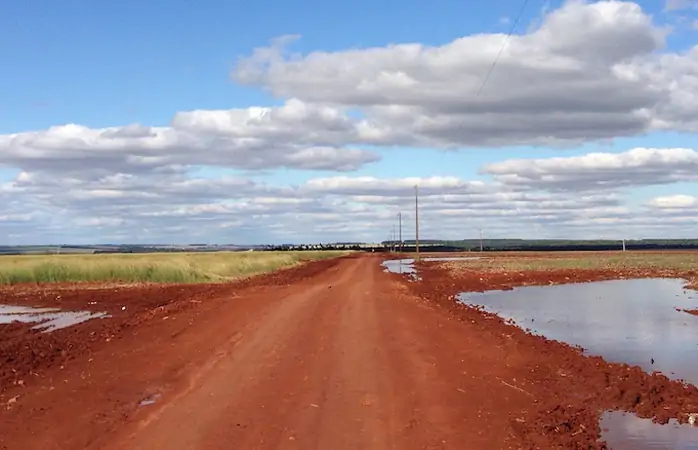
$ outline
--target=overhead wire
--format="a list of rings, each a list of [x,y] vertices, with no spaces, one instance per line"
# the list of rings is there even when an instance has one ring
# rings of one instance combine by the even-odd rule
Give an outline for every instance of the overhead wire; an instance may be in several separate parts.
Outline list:
[[[501,46],[486,75],[475,96],[475,98],[479,98],[488,82],[501,56],[516,28],[530,0],[523,0],[523,1]],[[445,155],[446,151],[443,151],[440,159],[440,163],[443,163],[443,159]]]
[[[524,0],[505,38],[500,48],[498,53],[495,58],[486,75],[476,95],[476,98],[480,96],[483,91],[501,56],[509,40],[513,34],[527,5],[530,0]]]
[[[490,78],[509,40],[513,34],[530,0],[523,0],[523,1],[502,44],[485,77],[476,94],[475,98],[479,98]],[[443,163],[443,159],[446,152],[444,151],[441,156],[440,163]]]

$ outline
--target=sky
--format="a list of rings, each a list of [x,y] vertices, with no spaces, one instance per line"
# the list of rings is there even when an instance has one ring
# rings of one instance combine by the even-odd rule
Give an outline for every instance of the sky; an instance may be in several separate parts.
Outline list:
[[[69,0],[51,2],[28,0],[2,5],[0,21],[0,245],[134,243],[230,243],[245,244],[359,241],[376,242],[390,238],[402,212],[404,239],[414,238],[414,186],[419,186],[420,238],[466,239],[483,235],[487,238],[578,238],[587,239],[698,238],[698,0],[580,1],[501,0],[483,3],[443,0],[429,4],[415,0],[333,2],[270,0],[135,1]]]

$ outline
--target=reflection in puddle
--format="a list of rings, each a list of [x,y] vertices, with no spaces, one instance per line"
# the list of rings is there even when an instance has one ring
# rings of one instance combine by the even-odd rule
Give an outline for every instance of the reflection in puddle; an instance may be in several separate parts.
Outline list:
[[[415,280],[420,279],[414,266],[414,259],[410,258],[404,259],[387,260],[382,263],[382,265],[388,272],[402,274],[411,274],[411,278]],[[461,261],[476,260],[481,259],[478,257],[426,257],[421,259],[421,261],[429,262],[446,261]]]
[[[14,322],[31,323],[37,323],[32,329],[42,330],[42,332],[50,332],[84,322],[92,319],[109,317],[107,313],[103,312],[77,311],[62,311],[57,308],[37,308],[9,305],[0,305],[0,324],[9,324]]]
[[[698,449],[698,427],[687,424],[681,425],[674,419],[665,425],[656,424],[649,419],[643,419],[631,414],[620,411],[604,412],[601,419],[600,426],[602,430],[602,439],[606,441],[610,448],[614,450],[679,450]]]
[[[397,259],[395,260],[387,260],[382,263],[382,267],[383,266],[387,272],[401,274],[411,274],[413,279],[418,279],[414,265],[414,259]]]
[[[160,399],[161,395],[162,394],[155,394],[151,396],[140,401],[139,404],[140,407],[147,406],[154,404]]]
[[[0,304],[0,316],[4,315],[23,314],[32,313],[53,312],[60,310],[57,308],[36,308],[21,306],[8,305],[4,305]]]
[[[669,279],[637,279],[581,283],[540,287],[523,287],[508,291],[490,291],[482,293],[464,293],[459,295],[460,301],[472,305],[482,305],[486,311],[493,312],[506,319],[513,319],[516,324],[537,334],[585,348],[590,354],[599,355],[610,362],[621,362],[639,366],[647,372],[660,371],[672,379],[681,379],[698,385],[698,317],[679,312],[675,308],[696,308],[695,291],[684,291],[685,280]]]

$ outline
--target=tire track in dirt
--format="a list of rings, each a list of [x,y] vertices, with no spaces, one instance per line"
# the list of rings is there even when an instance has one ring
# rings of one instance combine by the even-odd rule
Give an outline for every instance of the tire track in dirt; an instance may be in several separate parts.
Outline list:
[[[323,323],[336,324],[338,302],[334,294],[350,284],[360,264],[358,260],[343,270],[331,289],[327,283],[319,283],[286,297],[272,310],[245,325],[241,333],[243,337],[203,375],[199,374],[192,385],[152,415],[124,440],[115,441],[106,448],[154,449],[215,448],[261,448],[294,437],[282,426],[288,423],[290,417],[303,413],[297,409],[298,388],[303,386],[301,378],[305,367],[319,374],[316,345],[322,346],[327,337],[323,335]],[[305,383],[313,389],[318,389],[319,383]]]
[[[407,415],[399,432],[401,444],[398,448],[459,449],[495,449],[518,448],[514,438],[504,425],[510,416],[530,404],[532,400],[529,395],[502,385],[500,379],[511,379],[507,368],[509,364],[516,364],[520,357],[508,349],[490,346],[484,337],[472,333],[462,324],[428,304],[417,300],[399,284],[395,283],[382,306],[387,309],[380,315],[395,337],[389,343],[390,365],[394,374],[393,382],[402,393],[400,409]]]
[[[184,306],[173,302],[164,310],[157,309],[137,315],[96,322],[87,327],[79,326],[49,335],[48,346],[65,345],[96,332],[102,339],[83,353],[75,353],[59,367],[54,364],[44,367],[38,359],[33,365],[39,369],[21,386],[6,386],[6,398],[19,397],[10,407],[0,409],[0,448],[35,449],[39,450],[101,448],[111,441],[112,433],[141,419],[156,405],[139,409],[138,402],[154,393],[163,394],[159,402],[165,404],[173,393],[186,388],[194,374],[202,373],[202,367],[211,367],[226,349],[226,344],[240,338],[242,330],[274,312],[288,297],[330,282],[347,266],[353,264],[352,257],[317,262],[225,286],[183,287],[194,292],[214,292],[193,303],[184,297]],[[161,294],[174,288],[146,287],[154,298],[144,298],[144,302],[159,304],[167,301]],[[145,292],[137,287],[117,294],[126,298],[130,297],[135,308]],[[64,294],[63,301],[86,302]],[[26,341],[34,345],[38,336],[29,334]],[[113,336],[113,330],[125,325],[124,331]],[[19,346],[15,352],[27,352]],[[98,328],[101,323],[105,331]]]

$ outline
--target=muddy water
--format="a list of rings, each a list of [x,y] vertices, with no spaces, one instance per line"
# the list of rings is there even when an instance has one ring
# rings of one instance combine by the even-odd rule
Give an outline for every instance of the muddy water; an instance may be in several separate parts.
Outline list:
[[[668,425],[655,424],[649,419],[642,419],[628,413],[615,411],[603,413],[601,421],[602,437],[612,450],[698,450],[698,426],[693,426],[689,424],[681,425],[672,420]]]
[[[409,258],[405,259],[386,260],[382,264],[386,271],[393,273],[406,274],[411,274],[411,278],[418,279],[417,271],[414,266],[414,259]],[[461,261],[476,260],[481,259],[478,257],[426,257],[420,259],[425,262],[448,261]]]
[[[382,263],[385,271],[392,273],[405,274],[409,274],[414,279],[418,279],[414,265],[414,259],[397,259],[395,260],[387,260]]]
[[[38,323],[31,328],[46,332],[50,332],[84,322],[91,319],[108,317],[108,313],[102,312],[78,311],[62,311],[57,308],[37,308],[9,305],[0,305],[0,325],[14,322],[31,323]]]
[[[484,306],[486,310],[514,320],[517,325],[552,339],[583,347],[588,353],[601,356],[609,362],[621,362],[639,366],[648,372],[660,371],[669,377],[698,384],[698,317],[678,311],[674,308],[695,308],[698,304],[698,292],[683,289],[685,281],[673,279],[640,279],[636,280],[620,280],[538,287],[523,287],[508,291],[492,291],[481,293],[464,293],[459,296],[459,300],[467,304]]]

